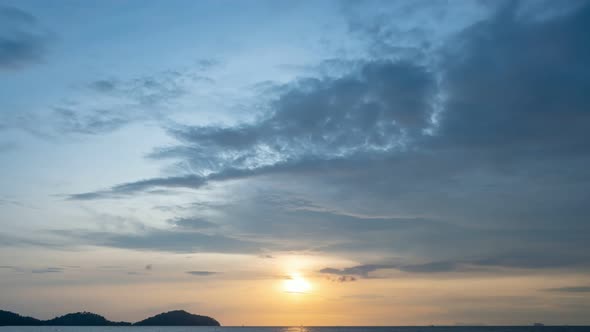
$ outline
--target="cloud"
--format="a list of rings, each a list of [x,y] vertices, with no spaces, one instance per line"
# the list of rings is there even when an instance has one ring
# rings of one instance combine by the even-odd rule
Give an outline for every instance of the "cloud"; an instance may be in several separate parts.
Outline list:
[[[69,199],[74,200],[92,200],[102,198],[114,198],[135,193],[148,189],[162,187],[171,188],[180,187],[199,188],[207,183],[203,177],[192,175],[184,176],[162,178],[157,178],[138,181],[118,185],[106,190],[69,195]]]
[[[31,271],[32,273],[37,274],[56,273],[63,273],[64,271],[64,269],[60,267],[46,267],[48,268],[39,269],[35,269]]]
[[[422,273],[428,273],[447,272],[451,272],[461,270],[458,264],[453,262],[431,262],[431,263],[408,265],[401,266],[397,269],[407,272]]]
[[[75,95],[70,96],[48,106],[40,111],[29,111],[8,120],[5,126],[0,123],[0,127],[21,129],[39,137],[54,139],[70,138],[77,135],[98,135],[113,132],[133,123],[165,123],[171,121],[174,115],[182,112],[181,108],[186,108],[187,100],[191,101],[191,110],[200,90],[211,87],[214,82],[210,77],[203,76],[208,67],[198,63],[190,67],[160,71],[150,75],[146,75],[129,78],[103,77],[92,80],[75,91]]]
[[[587,135],[590,124],[590,116],[586,110],[590,100],[583,87],[590,83],[590,76],[588,72],[590,49],[587,44],[585,31],[589,28],[590,6],[586,5],[575,12],[541,21],[523,19],[518,16],[518,6],[505,6],[489,19],[475,24],[462,32],[454,41],[447,44],[443,60],[444,70],[444,88],[448,98],[444,112],[441,116],[440,137],[437,143],[470,149],[482,149],[491,156],[498,158],[529,158],[533,155],[566,155],[575,151],[582,154],[589,151]],[[531,51],[526,54],[521,53],[523,48]]]
[[[380,270],[393,269],[405,272],[416,273],[429,273],[450,272],[463,271],[464,269],[459,266],[459,264],[452,262],[430,262],[432,263],[416,264],[372,264],[360,265],[342,269],[328,268],[322,269],[318,272],[326,274],[338,275],[345,278],[351,275],[366,278],[370,278],[372,273]]]
[[[72,133],[89,135],[110,132],[120,128],[136,119],[131,113],[123,113],[117,110],[102,108],[96,108],[89,110],[84,110],[75,106],[59,106],[52,109],[53,117],[57,131],[63,134]]]
[[[334,278],[329,278],[327,279],[333,282],[343,283],[348,282],[353,282],[357,280],[357,278],[353,276],[342,275]]]
[[[153,269],[153,265],[151,264],[149,264],[145,266],[145,270],[151,271]]]
[[[43,61],[50,38],[50,34],[38,24],[37,18],[29,13],[17,8],[0,6],[0,69],[20,69],[29,65],[41,62]]]
[[[339,277],[331,279],[331,280],[343,282],[348,281],[353,281],[357,280],[349,275],[365,278],[371,278],[375,277],[371,273],[381,270],[394,269],[405,272],[416,273],[429,273],[452,272],[462,271],[454,263],[444,262],[433,262],[435,263],[419,264],[376,264],[360,265],[352,267],[340,269],[332,268],[325,268],[320,270],[319,272],[325,274],[337,275]],[[352,280],[347,280],[347,278],[352,278]]]
[[[182,144],[157,150],[150,157],[158,159],[181,159],[199,173],[170,178],[159,178],[126,183],[107,190],[71,196],[75,199],[91,199],[137,193],[156,187],[181,187],[197,189],[208,183],[279,173],[302,173],[310,170],[325,171],[327,163],[334,171],[355,163],[360,167],[372,162],[389,168],[392,162],[410,163],[420,159],[459,172],[466,168],[521,167],[510,163],[530,161],[541,153],[545,160],[561,163],[562,155],[568,151],[588,151],[590,147],[585,145],[590,119],[585,109],[590,101],[580,88],[588,78],[584,39],[586,7],[569,15],[542,22],[521,22],[506,8],[488,19],[467,28],[443,47],[439,57],[441,72],[436,74],[432,69],[406,61],[378,60],[368,61],[338,78],[304,79],[282,88],[282,93],[271,104],[272,113],[254,122],[230,127],[204,126],[178,126],[169,130]],[[518,45],[528,45],[544,56],[533,61],[523,58]],[[444,176],[448,175],[428,164],[419,166]],[[554,128],[556,116],[564,126]],[[559,68],[566,63],[572,70],[564,71]],[[443,76],[441,84],[436,83],[437,75]],[[554,45],[553,51],[547,50],[547,45]],[[463,158],[461,165],[454,158]]]
[[[93,199],[134,193],[157,187],[182,187],[196,189],[210,182],[222,181],[284,171],[310,163],[351,158],[357,155],[392,152],[402,149],[413,136],[429,126],[429,120],[432,110],[431,100],[434,89],[434,78],[422,67],[403,62],[386,62],[368,62],[358,71],[340,78],[319,80],[309,79],[294,84],[277,100],[273,102],[274,113],[259,122],[232,127],[198,127],[180,126],[170,129],[170,133],[186,145],[169,148],[163,148],[153,153],[151,158],[182,158],[195,169],[200,169],[203,175],[189,175],[170,178],[158,178],[126,183],[101,191],[72,195],[71,199]]]
[[[583,255],[579,257],[569,257],[562,259],[554,254],[547,258],[541,258],[541,254],[534,252],[529,255],[523,255],[522,252],[514,252],[504,255],[494,255],[494,253],[489,253],[489,257],[481,259],[470,258],[466,257],[452,261],[438,261],[418,264],[406,263],[380,264],[368,264],[339,269],[330,267],[324,268],[318,271],[320,273],[340,276],[344,277],[352,275],[364,278],[371,278],[376,277],[371,273],[383,270],[393,269],[402,272],[413,273],[463,273],[499,271],[506,271],[506,269],[546,269],[568,267],[575,267],[583,269],[588,269],[589,267]],[[549,291],[568,291],[575,292],[577,287],[563,288],[546,289]],[[579,287],[578,291],[583,292],[585,287]]]
[[[320,79],[304,79],[284,88],[285,92],[272,102],[273,113],[257,122],[233,127],[180,127],[171,129],[171,134],[187,145],[176,148],[163,149],[153,154],[154,158],[183,157],[188,158],[194,166],[214,172],[227,168],[250,169],[308,159],[328,160],[364,152],[385,151],[394,151],[401,147],[409,136],[429,126],[429,120],[432,109],[431,100],[434,90],[434,80],[426,68],[405,62],[376,61],[366,63],[357,70],[341,77]],[[203,164],[205,155],[209,155],[212,161]]]
[[[242,197],[237,203],[227,203],[222,206],[210,205],[200,212],[213,216],[203,225],[201,216],[168,221],[172,228],[165,230],[150,230],[121,237],[116,234],[85,235],[92,239],[102,239],[106,246],[138,248],[142,250],[159,250],[189,252],[197,249],[191,241],[192,233],[198,233],[193,237],[195,245],[202,236],[209,251],[224,250],[217,246],[211,249],[209,235],[216,234],[226,237],[248,241],[249,253],[272,252],[276,250],[308,250],[352,257],[369,253],[380,256],[390,253],[414,256],[419,263],[413,263],[414,259],[404,264],[370,264],[342,270],[341,275],[366,276],[379,269],[391,268],[410,273],[466,272],[484,268],[494,269],[507,268],[541,269],[574,267],[583,268],[588,261],[584,232],[572,232],[566,229],[555,230],[532,227],[521,230],[496,226],[496,229],[489,229],[485,223],[460,225],[445,221],[422,218],[404,218],[356,215],[297,198],[292,198],[288,195],[251,197],[247,199],[240,193],[235,193]],[[220,227],[209,227],[209,223],[213,223]]]
[[[73,102],[53,106],[51,123],[56,128],[45,128],[47,132],[55,131],[61,134],[75,134],[92,135],[110,132],[134,122],[146,121],[160,118],[163,114],[164,109],[168,108],[172,102],[187,94],[186,89],[195,78],[190,72],[184,73],[173,71],[166,71],[153,75],[126,80],[112,79],[99,79],[87,85],[92,97],[89,101],[82,98]]]
[[[571,286],[567,287],[563,287],[553,288],[544,289],[545,291],[554,292],[578,293],[583,293],[590,292],[590,286]]]
[[[206,234],[193,231],[184,231],[150,228],[146,228],[142,232],[125,234],[104,232],[92,232],[82,231],[60,230],[53,231],[53,233],[67,238],[80,244],[139,250],[172,252],[179,253],[224,253],[255,254],[261,251],[267,246],[274,246],[270,243],[258,242],[254,240],[245,240],[228,236],[221,234]]]
[[[493,14],[472,24],[433,48],[430,61],[413,61],[410,56],[401,58],[385,49],[335,75],[300,79],[276,89],[265,114],[249,122],[228,126],[172,126],[168,130],[178,143],[152,151],[150,158],[184,163],[192,173],[127,182],[91,192],[71,195],[72,200],[127,197],[161,189],[185,188],[214,190],[221,182],[228,188],[244,179],[291,199],[283,188],[290,188],[306,200],[273,200],[258,196],[257,188],[240,192],[240,202],[207,208],[218,213],[208,222],[231,226],[236,240],[248,233],[275,244],[281,241],[295,247],[355,257],[372,254],[382,257],[401,256],[413,258],[403,264],[361,265],[345,269],[328,268],[324,273],[365,277],[387,268],[416,273],[464,272],[469,268],[550,269],[587,268],[588,206],[584,198],[589,196],[590,130],[589,97],[584,88],[590,85],[590,45],[586,42],[590,10],[588,3],[563,12],[552,5],[549,15],[527,15],[520,2],[509,2],[513,5],[495,5]],[[152,248],[174,247],[171,240],[162,242],[162,238],[184,236],[180,231],[154,232],[121,239],[106,236],[109,245],[146,248],[154,235]],[[182,250],[195,250],[182,238]],[[387,26],[374,34],[379,37]]]
[[[135,101],[137,104],[145,106],[154,106],[172,100],[179,98],[187,93],[186,88],[187,83],[200,80],[210,80],[207,78],[199,76],[192,72],[183,73],[179,71],[167,70],[151,76],[145,76],[127,80],[121,80],[113,78],[103,79],[99,79],[89,83],[88,88],[96,93],[104,95],[108,97],[120,97]]]
[[[71,243],[65,243],[62,241],[55,241],[55,239],[46,237],[47,234],[41,233],[31,237],[13,235],[8,233],[3,233],[5,234],[0,234],[0,247],[39,247],[57,249],[64,249],[70,246]]]
[[[433,35],[443,39],[440,35],[441,28],[428,23],[433,22],[435,17],[448,16],[453,7],[442,3],[427,1],[414,1],[410,3],[400,2],[367,2],[343,1],[341,7],[343,13],[347,18],[349,32],[365,44],[369,55],[379,57],[386,55],[390,57],[421,59],[425,57],[428,51],[432,51],[434,41],[430,39]],[[444,20],[440,25],[444,24],[446,28],[454,23],[453,20]],[[464,3],[464,7],[472,7],[471,3]]]
[[[367,265],[360,265],[348,268],[341,269],[329,268],[325,268],[319,271],[319,273],[340,275],[341,276],[354,275],[362,277],[369,277],[369,273],[372,272],[383,269],[389,269],[397,267],[394,265],[386,265],[371,264]]]
[[[183,229],[191,229],[195,230],[213,228],[218,227],[218,225],[214,223],[208,221],[202,218],[194,217],[189,218],[177,218],[169,220],[168,221],[170,224]]]
[[[204,271],[188,271],[185,273],[195,276],[209,276],[214,275],[219,273],[220,272]]]

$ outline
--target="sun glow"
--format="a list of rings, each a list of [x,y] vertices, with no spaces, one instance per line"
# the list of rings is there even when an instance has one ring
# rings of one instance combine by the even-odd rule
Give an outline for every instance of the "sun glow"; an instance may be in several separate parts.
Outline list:
[[[299,274],[291,274],[283,283],[283,288],[285,292],[292,293],[306,293],[310,291],[312,287],[310,283],[306,280]]]

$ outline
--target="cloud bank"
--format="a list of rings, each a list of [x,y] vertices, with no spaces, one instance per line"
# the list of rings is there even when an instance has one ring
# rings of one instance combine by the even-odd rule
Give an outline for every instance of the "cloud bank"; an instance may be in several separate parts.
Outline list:
[[[269,202],[267,197],[251,191],[247,199],[215,209],[217,217],[211,222],[198,215],[171,223],[177,230],[153,231],[137,235],[103,234],[97,237],[105,246],[178,251],[258,252],[265,248],[295,248],[355,255],[361,263],[361,253],[400,254],[412,258],[411,263],[390,265],[364,264],[348,269],[326,268],[320,272],[365,277],[380,269],[391,268],[414,273],[464,271],[466,266],[516,268],[586,268],[588,259],[584,235],[588,234],[587,205],[590,153],[590,100],[584,88],[590,85],[590,51],[587,32],[590,27],[590,5],[546,7],[544,14],[529,9],[526,2],[512,2],[494,6],[491,15],[470,25],[429,50],[429,61],[401,55],[382,45],[372,51],[370,57],[358,59],[349,68],[327,76],[303,78],[275,87],[267,112],[250,121],[230,126],[212,125],[173,125],[167,131],[179,143],[154,150],[148,158],[183,163],[190,172],[123,183],[91,192],[72,194],[68,199],[85,201],[131,197],[158,189],[210,190],[218,185],[239,181],[266,181],[282,200]],[[389,22],[380,19],[383,29],[362,29],[363,37],[379,39]],[[229,233],[212,235],[196,232],[217,225],[231,226]],[[115,90],[115,82],[100,81],[93,86],[100,91]],[[298,195],[277,189],[291,185],[302,188]],[[297,201],[296,196],[309,195],[307,201]],[[372,212],[352,214],[354,208]]]

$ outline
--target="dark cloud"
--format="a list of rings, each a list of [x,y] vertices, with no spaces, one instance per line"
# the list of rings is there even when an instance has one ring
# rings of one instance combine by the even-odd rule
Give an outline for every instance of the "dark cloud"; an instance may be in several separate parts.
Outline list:
[[[145,270],[151,271],[153,269],[153,265],[151,264],[149,264],[145,266]]]
[[[196,189],[206,184],[206,180],[204,177],[193,175],[184,176],[163,178],[157,178],[127,183],[115,186],[107,190],[70,195],[68,199],[77,200],[90,200],[102,198],[114,198],[135,193],[141,191],[152,188],[163,187],[171,188],[180,187]]]
[[[450,272],[463,271],[464,269],[459,266],[459,264],[452,262],[430,262],[432,263],[418,264],[372,264],[360,265],[342,269],[328,268],[321,269],[319,273],[337,275],[345,278],[350,275],[366,278],[372,277],[371,273],[381,270],[393,269],[405,272],[416,273],[429,273]]]
[[[394,266],[418,272],[422,270],[438,271],[466,269],[461,263],[491,266],[542,268],[573,266],[581,266],[589,257],[584,249],[586,245],[585,233],[532,227],[522,230],[517,230],[511,227],[497,227],[493,230],[485,223],[467,223],[463,225],[441,220],[422,218],[401,218],[347,214],[345,210],[334,210],[318,204],[311,204],[299,198],[291,200],[288,195],[280,195],[278,199],[264,195],[258,199],[242,201],[213,211],[225,215],[218,223],[227,224],[245,234],[252,234],[279,242],[297,244],[300,248],[353,256],[365,253],[407,255],[425,257],[424,261],[433,261],[437,263],[418,265],[407,264]],[[348,271],[343,274],[354,274]]]
[[[583,293],[590,292],[590,286],[568,286],[570,287],[566,287],[552,288],[544,289],[545,291],[556,292],[576,293]]]
[[[123,191],[130,193],[158,186],[197,188],[208,182],[283,172],[305,172],[307,167],[318,169],[326,162],[346,166],[346,162],[376,162],[388,167],[393,166],[386,161],[411,162],[419,158],[445,166],[451,159],[464,158],[464,166],[454,162],[448,167],[466,168],[487,167],[516,160],[528,161],[541,155],[543,159],[572,150],[588,152],[585,145],[590,120],[585,108],[589,101],[582,87],[588,78],[584,26],[588,9],[584,8],[577,12],[551,21],[535,22],[520,22],[508,9],[504,9],[490,19],[470,27],[445,46],[440,62],[444,79],[440,89],[446,96],[442,113],[435,113],[437,90],[435,78],[428,68],[406,62],[374,61],[366,63],[357,70],[336,79],[308,79],[289,86],[272,105],[273,113],[256,123],[230,127],[177,127],[170,131],[183,145],[161,149],[152,154],[152,158],[179,158],[207,175],[173,179],[169,185],[166,179],[132,182],[95,195],[77,196],[72,198],[94,198]],[[524,44],[543,56],[530,62],[518,47]],[[557,117],[562,126],[553,128]],[[425,135],[425,131],[432,130],[435,135]],[[441,172],[431,167],[428,171]]]
[[[211,222],[233,225],[235,233],[252,235],[309,249],[352,255],[360,253],[386,255],[391,253],[416,258],[404,264],[362,265],[346,269],[323,269],[323,273],[365,277],[381,269],[389,268],[411,273],[461,272],[469,268],[587,268],[588,206],[584,198],[590,196],[590,98],[585,88],[590,85],[590,42],[588,38],[590,7],[587,3],[556,15],[542,15],[542,19],[524,16],[520,1],[499,4],[494,14],[468,27],[436,49],[435,64],[427,65],[387,56],[387,50],[336,76],[304,79],[278,88],[265,116],[234,126],[178,126],[168,129],[179,143],[153,152],[150,158],[179,160],[195,173],[128,182],[102,190],[70,196],[75,200],[123,197],[156,189],[177,188],[204,189],[209,183],[263,177],[272,188],[299,187],[308,201],[267,200],[257,197],[215,210],[223,217]],[[114,246],[149,247],[150,233],[132,239],[107,237]],[[152,248],[172,246],[172,241],[163,241],[158,232]],[[183,250],[192,249],[182,237]],[[187,236],[175,230],[170,237]]]
[[[590,84],[590,49],[588,36],[585,32],[590,28],[590,6],[586,5],[578,11],[541,22],[519,19],[517,6],[507,6],[502,8],[492,17],[468,28],[447,45],[443,59],[445,92],[448,96],[447,104],[442,114],[438,144],[444,143],[468,149],[482,149],[491,156],[499,159],[540,157],[546,155],[562,155],[574,152],[588,155],[588,133],[590,128],[589,97],[584,87]]]
[[[255,238],[260,252],[264,248],[277,250],[300,249],[314,250],[349,255],[370,252],[378,253],[391,252],[422,257],[436,261],[422,264],[366,265],[343,270],[339,274],[365,276],[371,272],[384,268],[393,268],[406,272],[418,273],[459,272],[481,268],[518,268],[541,269],[585,266],[589,258],[586,250],[586,237],[584,232],[572,232],[568,230],[545,230],[538,228],[519,230],[508,228],[491,229],[484,225],[458,225],[444,221],[419,218],[398,218],[349,215],[298,199],[290,200],[285,196],[279,199],[263,196],[260,200],[244,201],[239,204],[227,204],[222,207],[208,207],[225,216],[221,219],[215,218],[215,224],[231,226],[225,235],[240,234],[241,239]],[[171,230],[151,232],[131,236],[130,241],[117,235],[101,235],[91,238],[108,239],[112,236],[116,241],[107,241],[104,245],[156,250],[167,250],[187,252],[198,250],[190,241],[192,231],[215,231],[219,229],[202,223],[203,219],[196,217],[169,221],[175,227]],[[199,233],[194,236],[195,241],[204,235]],[[207,247],[212,242],[205,236]],[[216,247],[207,250],[223,250]]]
[[[187,145],[175,148],[163,149],[154,154],[153,158],[187,157],[194,166],[218,172],[225,169],[254,169],[272,165],[279,165],[311,159],[324,160],[336,159],[341,156],[348,156],[367,151],[391,151],[399,149],[412,135],[429,126],[429,119],[432,112],[431,100],[434,89],[434,80],[425,68],[407,62],[369,62],[358,70],[343,77],[332,79],[307,79],[294,84],[271,105],[275,112],[256,123],[227,128],[211,127],[179,127],[171,130],[172,134]],[[205,155],[209,160],[204,165]]]
[[[368,277],[370,273],[378,270],[385,269],[391,269],[396,267],[396,265],[374,264],[370,264],[366,265],[360,265],[348,268],[339,269],[331,268],[325,268],[319,271],[320,273],[340,275],[341,276],[354,275],[362,277]]]
[[[330,280],[343,282],[356,280],[353,276],[365,278],[370,278],[374,277],[371,273],[381,270],[394,269],[406,272],[421,273],[427,273],[448,272],[454,270],[454,266],[451,266],[447,263],[431,263],[427,264],[413,265],[391,264],[374,264],[360,265],[352,267],[340,269],[332,268],[324,268],[319,271],[320,273],[340,276],[335,278],[331,278]],[[347,278],[352,278],[352,280],[347,280]]]
[[[188,271],[185,273],[195,276],[209,276],[214,275],[219,273],[220,272],[204,271]]]
[[[332,277],[327,279],[333,282],[343,283],[348,282],[353,282],[357,280],[357,278],[353,276],[343,275],[342,276]]]
[[[50,38],[50,34],[44,29],[39,24],[36,17],[24,11],[17,8],[0,6],[0,69],[19,69],[28,65],[43,61]]]
[[[102,191],[73,195],[71,199],[91,199],[135,193],[156,187],[177,187],[198,188],[210,181],[221,181],[277,172],[283,172],[312,163],[347,158],[358,155],[389,152],[402,149],[420,131],[427,128],[432,111],[431,101],[434,90],[434,80],[425,68],[408,63],[369,62],[358,71],[342,78],[321,80],[311,79],[296,83],[272,105],[275,110],[273,114],[257,123],[226,128],[181,126],[171,129],[170,133],[183,142],[184,146],[162,149],[152,154],[152,158],[183,158],[196,169],[214,172],[206,176],[189,175],[180,177],[154,179],[127,183]]]
[[[64,269],[60,267],[49,267],[47,268],[39,269],[35,269],[31,271],[32,273],[37,274],[56,273],[63,273],[64,271]]]
[[[513,252],[509,254],[494,256],[490,253],[490,257],[483,259],[466,258],[453,261],[440,261],[417,264],[400,263],[386,264],[371,264],[361,265],[340,269],[328,267],[320,270],[320,273],[346,277],[345,276],[352,275],[364,278],[370,278],[375,277],[374,272],[390,269],[410,273],[449,273],[484,272],[506,270],[507,268],[518,269],[533,269],[568,268],[578,268],[587,270],[590,266],[587,263],[587,257],[584,255],[563,258],[561,255],[547,254],[551,257],[545,258],[537,252],[532,252],[528,255],[521,252]],[[568,287],[562,288],[547,289],[549,291],[568,291]],[[575,292],[576,287],[570,287],[570,292]],[[579,287],[578,291],[583,292],[584,287]]]

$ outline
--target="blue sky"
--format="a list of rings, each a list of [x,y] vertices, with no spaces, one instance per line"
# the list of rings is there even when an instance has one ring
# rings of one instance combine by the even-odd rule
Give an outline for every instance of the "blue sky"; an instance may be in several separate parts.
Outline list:
[[[585,89],[590,84],[588,27],[590,7],[587,1],[407,1],[0,1],[0,267],[1,308],[45,317],[84,308],[118,319],[132,320],[161,310],[181,308],[214,316],[225,324],[393,325],[474,323],[523,324],[541,320],[557,324],[588,324],[588,207],[590,103]],[[309,294],[284,294],[277,285],[294,276],[303,276],[313,285]],[[362,313],[352,318],[351,307]],[[63,300],[60,308],[48,304]]]

